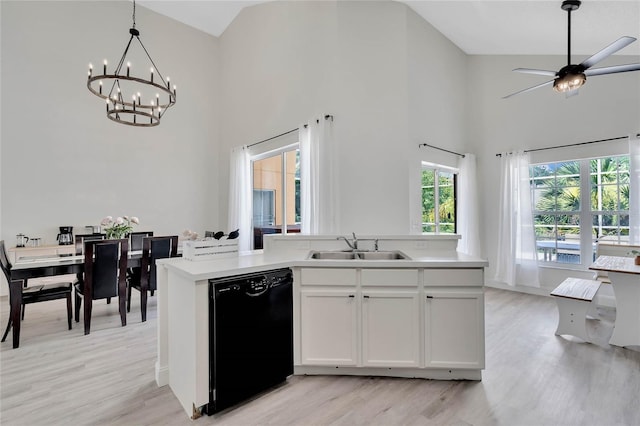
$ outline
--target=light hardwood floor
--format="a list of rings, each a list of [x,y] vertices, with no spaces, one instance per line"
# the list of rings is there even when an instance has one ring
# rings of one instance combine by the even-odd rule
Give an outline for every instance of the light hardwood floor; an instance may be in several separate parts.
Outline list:
[[[554,336],[558,312],[553,299],[494,289],[486,289],[486,368],[481,382],[357,377],[292,377],[286,383],[235,408],[213,416],[190,421],[168,387],[158,388],[153,380],[156,351],[156,297],[150,299],[148,322],[141,323],[137,299],[128,318],[128,326],[120,327],[116,304],[107,305],[102,301],[95,303],[91,334],[84,337],[81,324],[74,323],[73,331],[66,330],[64,301],[53,301],[28,306],[22,329],[21,347],[13,351],[9,338],[2,344],[0,353],[1,425],[71,425],[367,425],[640,425],[640,348],[627,349],[610,346],[606,343],[612,331],[613,311],[602,311],[603,321],[589,321],[590,330],[596,337],[596,344],[581,343],[577,339]],[[2,328],[6,324],[8,301],[2,298]]]

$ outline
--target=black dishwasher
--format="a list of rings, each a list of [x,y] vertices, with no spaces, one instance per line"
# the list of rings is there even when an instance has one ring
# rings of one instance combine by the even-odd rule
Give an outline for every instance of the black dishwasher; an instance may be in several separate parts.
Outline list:
[[[209,403],[205,410],[209,415],[221,411],[286,380],[293,372],[293,337],[292,274],[290,269],[281,269],[209,280]]]

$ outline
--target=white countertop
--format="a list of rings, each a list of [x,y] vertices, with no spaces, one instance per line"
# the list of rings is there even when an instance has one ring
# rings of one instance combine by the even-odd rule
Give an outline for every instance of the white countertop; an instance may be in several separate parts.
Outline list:
[[[411,259],[393,260],[350,260],[308,259],[309,251],[292,252],[266,255],[262,250],[258,250],[227,258],[203,261],[191,261],[181,258],[163,259],[156,261],[171,271],[187,277],[191,280],[197,281],[255,272],[271,269],[290,267],[305,267],[386,268],[478,268],[488,266],[488,261],[456,252],[434,253],[419,251],[401,250]]]

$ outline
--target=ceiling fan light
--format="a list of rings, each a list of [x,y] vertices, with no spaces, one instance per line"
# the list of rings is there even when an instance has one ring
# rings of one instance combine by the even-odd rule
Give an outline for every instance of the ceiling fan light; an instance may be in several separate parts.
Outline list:
[[[567,74],[561,77],[556,78],[554,82],[553,87],[556,92],[563,93],[570,91],[575,90],[581,87],[586,81],[586,77],[584,73]]]

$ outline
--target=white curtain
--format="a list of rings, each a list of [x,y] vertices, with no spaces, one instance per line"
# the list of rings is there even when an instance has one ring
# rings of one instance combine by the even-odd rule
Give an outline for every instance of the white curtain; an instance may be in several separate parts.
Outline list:
[[[536,246],[529,181],[529,156],[523,152],[517,153],[502,153],[501,159],[500,196],[499,210],[498,249],[496,267],[496,281],[504,282],[512,286],[516,284],[539,287]]]
[[[459,170],[458,177],[458,191],[459,189],[457,214],[458,222],[457,232],[461,235],[457,249],[460,252],[479,257],[481,254],[479,232],[479,212],[477,191],[476,158],[474,154],[465,153],[459,160],[458,165]]]
[[[629,219],[630,227],[630,244],[635,245],[640,245],[640,134],[638,135],[633,135],[629,137],[630,169],[630,181],[629,188],[630,192],[629,197],[629,211],[630,215]]]
[[[332,117],[327,118],[323,115],[312,120],[305,125],[301,125],[299,130],[301,181],[301,213],[302,219],[301,232],[305,234],[328,234],[336,232],[336,212],[334,166],[332,147]]]
[[[233,149],[231,153],[230,171],[229,202],[228,221],[229,231],[239,229],[239,251],[247,251],[251,249],[252,224],[252,202],[251,167],[249,151],[246,146],[241,146]]]

